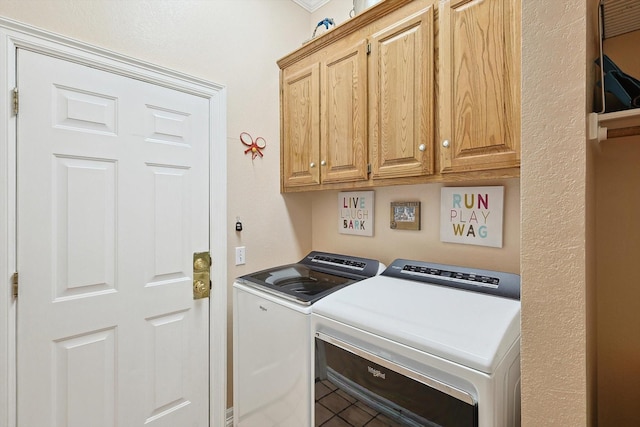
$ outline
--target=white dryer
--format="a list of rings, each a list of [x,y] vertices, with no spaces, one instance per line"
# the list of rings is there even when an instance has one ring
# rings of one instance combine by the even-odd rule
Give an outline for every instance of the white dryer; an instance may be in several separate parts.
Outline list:
[[[361,281],[326,297],[312,306],[312,326],[315,337],[315,358],[314,375],[316,382],[314,413],[316,427],[344,421],[349,425],[488,427],[511,427],[520,425],[520,277],[514,274],[399,259],[393,262],[381,275]],[[336,406],[337,397],[327,398],[333,390],[338,390],[346,402]]]

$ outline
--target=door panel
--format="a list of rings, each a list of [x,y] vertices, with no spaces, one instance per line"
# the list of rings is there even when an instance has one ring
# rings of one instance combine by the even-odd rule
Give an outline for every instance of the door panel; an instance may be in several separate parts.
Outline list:
[[[516,167],[520,166],[520,47],[520,23],[519,2],[511,0],[489,0],[477,1],[447,0],[441,4],[439,19],[440,61],[441,79],[440,94],[441,118],[440,137],[449,142],[441,147],[441,173]]]
[[[116,245],[115,202],[116,184],[115,180],[116,168],[115,162],[96,159],[83,159],[54,155],[53,186],[53,210],[56,220],[54,225],[57,229],[55,252],[57,261],[55,283],[55,302],[71,298],[87,297],[95,294],[115,291]],[[84,221],[85,216],[91,218],[90,222]]]
[[[321,183],[344,182],[368,179],[367,167],[368,161],[367,138],[367,44],[364,40],[354,45],[346,47],[336,46],[338,51],[322,62],[322,76],[321,99],[322,112],[321,121],[322,131],[320,141]]]
[[[319,162],[320,151],[320,107],[319,103],[320,91],[320,70],[318,62],[314,63],[302,70],[292,74],[283,71],[282,78],[282,129],[284,143],[282,147],[281,159],[284,166],[282,172],[282,179],[283,187],[295,187],[320,184]]]
[[[109,328],[101,331],[93,331],[77,336],[57,340],[54,345],[54,355],[55,365],[53,369],[56,373],[54,394],[55,398],[54,412],[57,426],[81,426],[85,425],[108,426],[116,425],[114,412],[116,391],[115,377],[116,369],[116,333],[115,328]],[[83,393],[85,389],[90,389],[92,393]]]
[[[192,253],[209,250],[209,167],[209,102],[203,98],[20,49],[18,53],[18,76],[21,108],[18,118],[18,267],[21,282],[18,312],[18,425],[31,426],[107,427],[112,426],[208,426],[209,300],[192,300]]]
[[[371,126],[370,139],[372,148],[373,178],[380,179],[430,175],[433,171],[433,144],[434,132],[433,105],[434,84],[433,71],[434,52],[433,5],[418,13],[374,34],[371,41],[372,47],[371,59],[373,68],[370,74],[373,101],[371,111]]]

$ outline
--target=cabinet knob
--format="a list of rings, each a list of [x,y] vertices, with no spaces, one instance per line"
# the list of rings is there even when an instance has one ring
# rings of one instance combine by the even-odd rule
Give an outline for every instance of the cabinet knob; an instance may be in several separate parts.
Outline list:
[[[445,140],[442,142],[442,146],[446,148],[449,147],[450,143],[450,141],[449,140]]]
[[[326,165],[326,161],[324,160],[322,160],[320,164],[322,165],[320,166],[325,166]]]
[[[316,166],[314,162],[311,162],[310,165],[311,168],[314,168]]]
[[[418,146],[419,151],[424,152],[426,149],[426,145],[424,144],[420,144],[419,148]]]

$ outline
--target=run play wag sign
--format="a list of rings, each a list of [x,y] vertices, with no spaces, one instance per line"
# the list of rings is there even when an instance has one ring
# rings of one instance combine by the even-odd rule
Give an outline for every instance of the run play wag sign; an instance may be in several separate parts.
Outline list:
[[[500,186],[490,187],[442,187],[441,192],[441,214],[440,241],[447,242],[495,247],[502,248],[503,220],[503,205],[504,187]]]

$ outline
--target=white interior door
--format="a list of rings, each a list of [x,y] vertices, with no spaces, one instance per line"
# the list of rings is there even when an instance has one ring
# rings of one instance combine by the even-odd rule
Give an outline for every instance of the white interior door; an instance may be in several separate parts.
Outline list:
[[[209,416],[209,299],[192,300],[192,253],[209,250],[209,103],[204,98],[20,49],[18,53],[18,84],[20,95],[18,122],[18,213],[18,269],[20,276],[17,327],[18,426],[46,427],[207,426]]]

